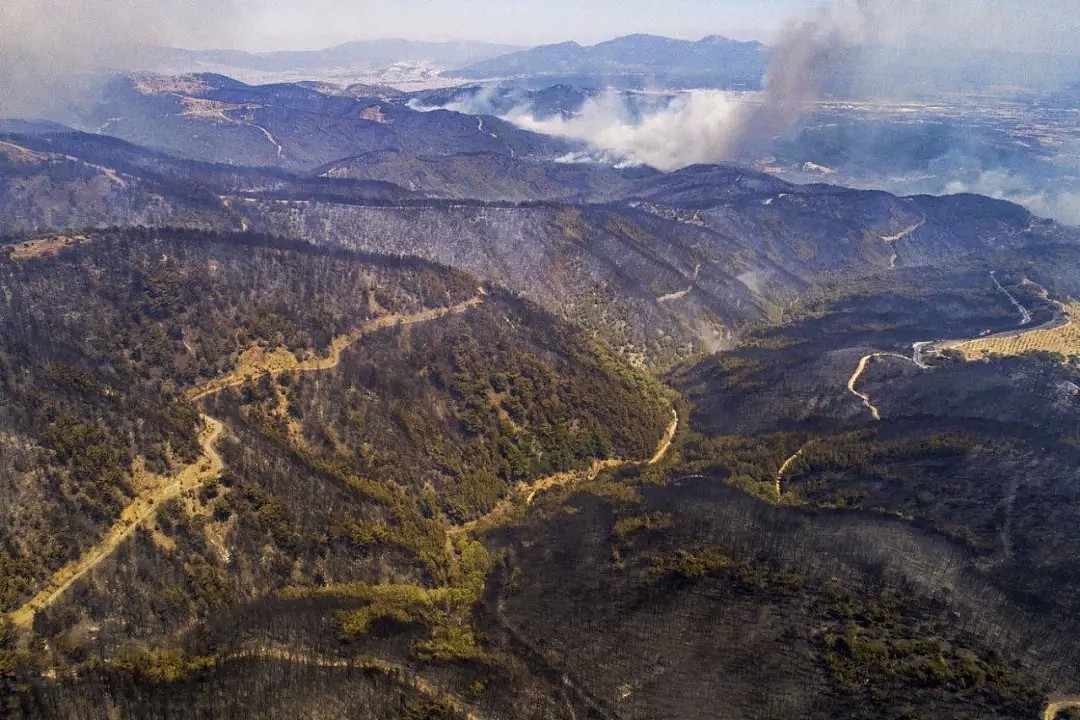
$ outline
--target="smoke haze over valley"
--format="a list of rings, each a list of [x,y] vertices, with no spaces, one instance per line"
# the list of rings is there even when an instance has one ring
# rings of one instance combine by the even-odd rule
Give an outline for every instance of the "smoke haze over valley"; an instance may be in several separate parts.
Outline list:
[[[1070,720],[1080,711],[1080,12],[1075,0],[514,0],[11,0],[0,4],[0,716],[5,720],[730,720]]]
[[[583,140],[628,162],[647,164],[666,171],[701,163],[737,161],[781,170],[786,178],[807,180],[821,169],[847,183],[902,192],[979,192],[1021,203],[1036,211],[1071,223],[1080,222],[1076,199],[1080,189],[1080,127],[1069,110],[1048,119],[1038,100],[1056,93],[1075,100],[1080,92],[1080,56],[1067,41],[1076,28],[1075,15],[1066,3],[1037,4],[1014,34],[1005,38],[1003,27],[1021,11],[1019,4],[963,2],[946,5],[932,2],[889,3],[867,0],[832,3],[784,25],[771,49],[759,91],[685,89],[672,92],[645,77],[639,88],[650,95],[603,87],[612,81],[601,72],[586,77],[590,86],[600,90],[583,96],[572,112],[551,113],[531,102],[491,104],[492,86],[442,107],[465,112],[495,114],[528,130]],[[945,147],[932,124],[921,141],[933,149],[911,147],[911,132],[903,139],[917,156],[933,152],[932,162],[905,172],[877,160],[889,129],[884,127],[872,141],[850,135],[843,139],[848,165],[839,167],[813,141],[816,123],[831,127],[836,120],[820,103],[849,100],[864,103],[866,122],[877,123],[895,101],[914,100],[924,104],[953,106],[948,121],[955,124],[954,145]],[[1029,104],[1030,112],[1015,113],[988,128],[987,102],[968,113],[959,99],[967,94]],[[915,122],[939,120],[913,103],[908,106]],[[1005,45],[1011,50],[1005,59],[994,59],[986,48]],[[778,152],[789,167],[778,167],[771,160]],[[589,155],[573,155],[568,160],[587,161]],[[1036,158],[1019,157],[1027,147]],[[602,160],[612,155],[600,153],[590,157]]]

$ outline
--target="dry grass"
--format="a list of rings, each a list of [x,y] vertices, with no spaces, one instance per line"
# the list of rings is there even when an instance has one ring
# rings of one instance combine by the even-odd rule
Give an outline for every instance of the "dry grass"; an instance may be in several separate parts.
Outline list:
[[[1012,356],[1041,351],[1059,353],[1066,356],[1080,354],[1080,326],[1076,323],[1080,315],[1080,302],[1070,302],[1063,305],[1068,320],[1066,324],[1057,328],[1029,331],[1008,336],[982,338],[954,344],[947,347],[961,352],[966,360],[977,360],[996,355]]]
[[[0,152],[2,152],[13,162],[23,164],[34,164],[44,162],[52,159],[49,154],[31,150],[7,141],[0,141]]]
[[[210,90],[210,85],[203,79],[195,75],[165,75],[149,73],[143,73],[134,76],[135,89],[142,94],[160,94],[171,93],[181,95],[199,95]]]
[[[58,254],[61,250],[87,241],[86,236],[70,236],[58,235],[51,237],[23,242],[12,246],[11,259],[18,261],[26,261]]]
[[[335,368],[340,362],[342,352],[366,335],[381,329],[417,324],[464,312],[481,304],[485,294],[482,290],[480,295],[451,307],[427,310],[409,315],[401,314],[386,315],[370,321],[350,332],[334,338],[325,357],[312,357],[301,359],[284,347],[269,350],[256,346],[251,347],[241,353],[237,360],[236,368],[229,374],[206,383],[189,391],[187,395],[189,400],[195,401],[258,378],[265,374],[275,377],[290,372],[316,372]]]
[[[220,422],[203,414],[205,426],[198,440],[203,453],[197,460],[172,476],[155,478],[145,473],[140,480],[151,484],[150,489],[134,498],[122,512],[119,518],[100,541],[76,560],[66,565],[56,572],[41,591],[9,616],[15,626],[22,629],[31,628],[36,611],[51,605],[78,580],[112,554],[115,549],[139,527],[154,517],[162,504],[199,488],[207,482],[218,477],[225,466],[215,447],[224,427]]]

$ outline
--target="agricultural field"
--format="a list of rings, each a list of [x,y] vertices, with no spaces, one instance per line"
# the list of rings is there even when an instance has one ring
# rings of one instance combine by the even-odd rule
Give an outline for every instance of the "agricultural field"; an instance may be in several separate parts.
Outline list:
[[[975,360],[997,355],[1006,356],[1013,356],[1039,352],[1057,353],[1066,357],[1080,355],[1080,328],[1076,321],[1080,316],[1080,302],[1070,301],[1062,305],[1067,322],[1054,327],[972,340],[955,344],[950,348],[960,352],[966,360]]]

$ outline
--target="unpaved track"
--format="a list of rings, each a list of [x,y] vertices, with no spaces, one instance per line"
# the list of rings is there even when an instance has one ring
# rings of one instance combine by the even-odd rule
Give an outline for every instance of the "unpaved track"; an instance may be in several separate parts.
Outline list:
[[[223,208],[229,215],[234,217],[239,221],[240,227],[240,232],[249,232],[251,225],[247,218],[235,210],[232,204],[232,199],[227,196],[219,196],[219,199]]]
[[[253,127],[259,130],[266,138],[270,142],[275,146],[278,160],[281,160],[283,156],[283,148],[270,131],[264,127],[253,123],[248,123]]]
[[[100,541],[78,559],[58,570],[40,592],[11,614],[10,618],[16,627],[26,629],[32,625],[35,612],[52,604],[76,581],[106,558],[143,523],[155,515],[159,506],[218,477],[225,465],[214,447],[223,431],[222,423],[207,415],[201,415],[206,427],[198,439],[203,452],[200,458],[177,474],[164,480],[150,491],[135,498],[123,511],[120,517]]]
[[[848,381],[847,387],[850,392],[860,398],[865,406],[869,409],[874,419],[880,421],[880,413],[877,407],[872,404],[868,395],[860,392],[856,389],[856,384],[868,368],[871,361],[876,358],[885,357],[893,357],[912,362],[922,369],[928,368],[917,359],[892,352],[875,352],[862,357],[854,372]]]
[[[676,410],[672,409],[672,419],[668,426],[662,439],[655,453],[646,464],[650,466],[658,464],[665,458],[671,447],[678,429],[679,423],[679,418]]]
[[[215,447],[224,429],[223,423],[203,413],[205,427],[199,438],[202,456],[175,475],[161,480],[153,489],[136,497],[122,512],[120,517],[100,541],[78,559],[58,570],[41,591],[10,615],[13,625],[23,629],[31,628],[35,612],[53,604],[76,581],[111,555],[134,530],[155,515],[159,506],[218,477],[225,466]],[[301,361],[290,353],[276,353],[266,356],[274,361],[272,368],[249,365],[188,392],[188,400],[196,401],[242,383],[263,373],[310,372],[331,369],[340,364],[342,352],[365,335],[386,327],[415,324],[463,312],[482,303],[485,295],[482,291],[477,297],[451,307],[425,311],[410,315],[388,315],[369,322],[349,334],[333,339],[328,356]]]
[[[1080,709],[1080,696],[1071,696],[1051,700],[1046,707],[1042,716],[1042,720],[1056,720],[1058,713],[1072,709]]]
[[[464,716],[469,720],[485,720],[466,703],[454,695],[441,690],[405,665],[376,658],[330,658],[318,656],[307,656],[281,648],[259,648],[238,653],[223,659],[252,658],[262,658],[280,660],[292,663],[324,668],[348,668],[352,667],[377,671],[397,680],[426,696],[449,704],[454,711]]]
[[[905,229],[894,235],[881,237],[881,240],[887,244],[890,244],[902,240],[913,233],[924,225],[927,220],[924,219],[919,222]]]
[[[1049,299],[1043,289],[1044,297],[1056,307],[1053,317],[1036,327],[1022,327],[973,338],[920,342],[915,345],[916,362],[921,364],[922,353],[929,351],[933,352],[945,349],[952,349],[984,343],[1014,339],[1035,333],[1065,329],[1072,326],[1072,318],[1067,307],[1060,302]],[[990,274],[996,286],[1008,297],[1010,301],[1021,313],[1020,326],[1028,325],[1032,319],[1029,311],[1019,303],[1013,295],[999,283],[994,272]]]
[[[798,451],[785,460],[779,469],[775,481],[775,489],[778,497],[782,496],[782,481],[785,475],[790,468],[803,454],[809,444],[809,442],[798,449]]]
[[[700,263],[698,263],[691,278],[691,283],[686,289],[666,294],[657,298],[657,303],[666,303],[681,299],[687,296],[693,291],[696,286],[700,271]]]
[[[874,420],[881,421],[880,413],[877,407],[873,405],[868,395],[857,390],[856,384],[867,369],[871,360],[877,357],[892,355],[903,357],[893,353],[874,353],[863,356],[860,360],[854,372],[848,380],[847,385],[849,392],[860,398],[863,403],[869,410]]]
[[[672,419],[653,456],[647,461],[626,461],[618,459],[597,460],[587,469],[553,474],[513,489],[508,496],[499,501],[491,511],[481,517],[449,530],[449,534],[456,535],[498,525],[512,518],[515,510],[520,503],[527,507],[531,505],[538,494],[554,488],[586,482],[595,479],[603,470],[634,466],[652,466],[661,462],[669,453],[679,426],[679,418],[676,410],[672,409]]]
[[[1028,325],[1032,320],[1032,316],[1030,312],[1000,283],[996,277],[996,270],[990,273],[991,278],[998,289],[1003,292],[1021,315],[1020,325]]]
[[[913,363],[921,369],[929,369],[929,367],[921,362],[921,343],[916,343],[913,357],[891,352],[880,352],[872,353],[862,357],[854,372],[848,381],[847,387],[850,392],[860,398],[865,406],[869,409],[874,419],[880,421],[880,413],[877,407],[873,405],[868,395],[857,390],[856,385],[860,378],[867,370],[871,361],[876,358],[889,357],[898,358]]]
[[[963,340],[928,341],[914,343],[912,357],[890,352],[872,353],[861,358],[847,385],[848,391],[860,398],[875,420],[881,420],[880,411],[873,404],[867,394],[857,391],[856,384],[867,369],[872,359],[879,357],[896,357],[911,361],[921,369],[927,370],[934,369],[923,361],[925,353],[945,349],[960,348],[986,342],[1007,340],[1021,337],[1035,333],[1058,330],[1071,327],[1072,319],[1064,307],[1058,303],[1058,310],[1051,319],[1036,327],[1011,330],[982,337]],[[991,276],[995,284],[1021,313],[1020,325],[1025,325],[1031,322],[1031,314],[1000,283],[992,271]]]
[[[924,370],[930,370],[930,366],[922,362],[923,353],[941,348],[958,348],[964,345],[982,340],[1018,338],[1031,332],[1068,327],[1071,321],[1063,309],[1047,322],[1038,327],[1007,331],[984,338],[974,338],[970,340],[955,340],[916,342],[912,347],[912,356],[908,357],[897,353],[873,353],[863,356],[848,382],[848,392],[860,398],[875,420],[881,420],[881,413],[870,400],[869,396],[854,389],[856,384],[863,375],[870,361],[876,357],[902,357],[911,361]],[[997,270],[990,271],[990,278],[1021,314],[1021,325],[1026,325],[1031,322],[1031,313],[998,281]],[[899,234],[880,239],[889,243],[897,241],[922,227],[921,223]]]
[[[188,400],[197,401],[231,387],[235,387],[268,373],[273,376],[291,372],[305,373],[323,371],[335,368],[340,364],[343,351],[367,335],[384,328],[417,324],[464,312],[481,304],[484,300],[484,293],[450,308],[438,308],[409,315],[395,314],[383,316],[368,322],[351,332],[333,339],[327,356],[300,360],[291,353],[280,350],[270,354],[257,353],[253,356],[243,353],[237,369],[230,373],[191,390],[188,394]]]

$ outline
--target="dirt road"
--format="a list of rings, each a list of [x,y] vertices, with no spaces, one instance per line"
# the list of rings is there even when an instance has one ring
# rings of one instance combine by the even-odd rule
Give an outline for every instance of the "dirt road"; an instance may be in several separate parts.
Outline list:
[[[672,409],[672,419],[668,426],[662,439],[655,453],[646,464],[650,466],[658,464],[666,457],[672,445],[679,426],[679,418],[676,410]]]
[[[124,509],[119,518],[100,541],[78,559],[58,570],[40,592],[10,615],[14,626],[25,629],[32,625],[35,612],[54,603],[71,585],[106,558],[143,523],[154,516],[161,505],[218,477],[225,465],[214,447],[223,431],[223,424],[208,415],[201,415],[205,425],[199,439],[202,456],[174,476],[163,478],[149,491],[137,497]]]
[[[265,373],[275,376],[289,372],[305,373],[329,370],[340,364],[343,351],[367,335],[379,330],[400,325],[413,325],[464,312],[481,304],[485,300],[482,292],[479,296],[450,307],[428,310],[412,314],[396,314],[386,315],[370,321],[350,332],[332,339],[327,356],[301,360],[284,348],[268,352],[254,347],[241,354],[235,371],[193,389],[186,394],[189,400],[196,401],[220,392],[228,388],[238,386]]]
[[[1042,716],[1042,720],[1056,720],[1058,714],[1064,711],[1074,709],[1080,709],[1080,696],[1070,696],[1051,700],[1046,707]]]
[[[872,359],[887,354],[885,353],[872,353],[861,358],[854,372],[848,380],[847,385],[849,392],[860,398],[863,403],[869,410],[874,420],[881,421],[880,413],[877,407],[873,405],[868,395],[857,390],[856,384],[867,369]]]
[[[469,705],[453,694],[441,690],[405,665],[376,658],[330,658],[319,656],[308,656],[280,648],[259,648],[238,653],[225,659],[248,658],[265,658],[324,668],[344,668],[353,667],[376,671],[393,678],[424,695],[443,702],[452,707],[454,711],[470,720],[485,720],[482,716],[476,713]]]
[[[798,449],[798,451],[785,460],[779,469],[775,481],[775,489],[778,497],[782,496],[782,481],[785,475],[790,468],[803,454],[809,444],[808,442]]]
[[[224,428],[223,423],[203,413],[204,429],[200,436],[201,457],[175,475],[157,479],[150,489],[134,498],[101,540],[79,558],[58,570],[42,590],[9,616],[15,626],[24,629],[31,628],[35,612],[51,605],[70,588],[72,584],[111,555],[138,527],[154,516],[161,505],[217,478],[225,466],[215,448]],[[193,389],[188,394],[188,400],[197,401],[268,372],[274,374],[328,370],[340,364],[342,352],[365,335],[380,329],[394,326],[415,324],[463,312],[482,303],[485,295],[482,290],[480,295],[452,307],[429,310],[409,315],[389,315],[370,321],[352,332],[334,339],[327,356],[300,361],[291,353],[282,350],[269,353],[244,353],[234,372]]]
[[[520,504],[526,507],[531,505],[538,494],[558,487],[587,482],[594,479],[605,470],[636,465],[641,466],[652,466],[661,462],[669,453],[679,426],[679,418],[676,410],[672,409],[672,419],[653,456],[648,461],[627,461],[619,459],[595,460],[588,469],[553,474],[519,486],[497,503],[493,509],[483,516],[450,530],[450,534],[455,535],[474,531],[483,528],[496,526],[512,518]]]

